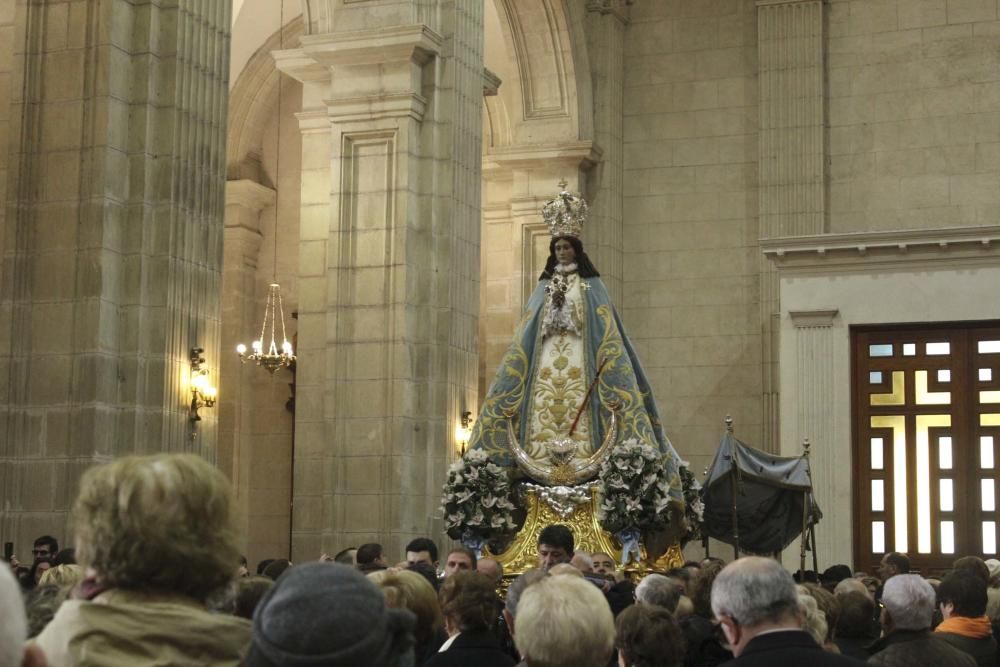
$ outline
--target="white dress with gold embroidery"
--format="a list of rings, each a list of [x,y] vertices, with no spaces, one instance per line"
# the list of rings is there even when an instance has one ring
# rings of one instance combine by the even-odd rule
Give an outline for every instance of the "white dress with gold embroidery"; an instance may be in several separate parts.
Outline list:
[[[536,376],[533,385],[528,436],[524,448],[533,459],[547,459],[546,441],[567,436],[586,395],[588,384],[584,350],[585,327],[584,298],[581,291],[583,285],[574,265],[557,266],[547,288],[541,325],[541,341],[537,350]],[[593,452],[590,434],[590,410],[583,410],[572,437],[577,444],[578,455],[586,456]]]

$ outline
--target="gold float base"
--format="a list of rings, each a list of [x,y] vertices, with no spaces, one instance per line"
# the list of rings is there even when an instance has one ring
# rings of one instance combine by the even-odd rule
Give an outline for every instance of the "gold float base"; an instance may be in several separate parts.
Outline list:
[[[559,513],[546,499],[539,497],[537,488],[524,487],[522,496],[528,514],[523,526],[507,549],[502,553],[494,555],[485,548],[484,557],[494,558],[502,565],[505,579],[509,581],[523,573],[539,566],[537,549],[539,533],[547,526],[553,524],[567,525],[573,533],[576,549],[590,553],[603,552],[615,559],[616,563],[620,563],[622,550],[617,540],[600,526],[598,518],[599,497],[597,484],[589,487],[590,495],[589,502],[579,503],[569,514]],[[673,542],[664,553],[650,562],[645,546],[641,545],[641,557],[639,562],[630,561],[624,570],[630,579],[639,579],[652,571],[663,571],[683,565],[684,560],[679,543]]]

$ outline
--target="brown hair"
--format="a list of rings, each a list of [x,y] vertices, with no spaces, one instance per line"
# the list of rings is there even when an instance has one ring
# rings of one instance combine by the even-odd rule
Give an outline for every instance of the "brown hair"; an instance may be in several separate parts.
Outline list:
[[[493,624],[497,609],[496,595],[493,583],[488,577],[477,572],[459,572],[447,578],[442,585],[439,594],[440,609],[444,617],[464,631],[488,629]]]
[[[690,596],[695,614],[711,620],[714,616],[711,603],[711,592],[714,581],[725,565],[717,562],[711,562],[702,567],[692,583]]]
[[[682,664],[685,645],[685,640],[677,623],[672,614],[664,608],[643,604],[634,604],[622,611],[616,619],[616,634],[615,645],[622,653],[628,667],[675,667]]]
[[[230,581],[239,557],[232,518],[231,493],[228,482],[219,470],[196,455],[163,454],[149,457],[125,457],[108,464],[91,468],[84,473],[74,509],[79,562],[84,568],[92,567],[103,585],[125,589],[166,591],[186,595],[202,602]]]

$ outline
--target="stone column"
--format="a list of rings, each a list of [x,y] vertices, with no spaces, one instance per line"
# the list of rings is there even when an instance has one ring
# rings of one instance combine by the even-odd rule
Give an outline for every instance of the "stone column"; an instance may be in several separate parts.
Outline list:
[[[457,453],[452,433],[462,411],[476,412],[483,69],[482,0],[382,1],[311,0],[304,5],[307,33],[298,49],[275,53],[278,67],[303,82],[302,231],[299,274],[299,364],[297,376],[293,556],[297,559],[367,541],[381,541],[388,554],[401,554],[406,541],[420,534],[441,539],[442,522],[436,516],[446,465]]]
[[[222,308],[224,325],[222,330],[218,444],[217,465],[231,478],[236,498],[240,534],[248,542],[255,542],[250,534],[257,525],[251,520],[248,506],[252,483],[254,454],[253,446],[254,394],[251,379],[234,350],[239,343],[249,344],[249,338],[261,323],[257,315],[256,274],[262,238],[260,227],[260,212],[275,203],[275,190],[248,179],[227,181],[224,238],[224,268],[222,280]]]
[[[823,2],[819,0],[757,0],[760,120],[759,145],[759,235],[761,239],[824,233],[826,215],[824,175],[824,111]],[[763,254],[760,258],[763,391],[763,447],[778,449],[780,434],[778,365],[779,305],[777,272]]]
[[[177,0],[139,4],[125,0],[18,2],[14,22],[14,55],[9,154],[0,280],[0,489],[0,531],[21,546],[43,531],[68,539],[66,519],[81,471],[96,461],[136,452],[193,451],[215,459],[216,410],[204,410],[193,440],[188,415],[191,347],[203,347],[209,369],[218,371],[225,145],[230,3]]]
[[[790,341],[781,364],[788,364],[796,380],[796,414],[786,416],[786,426],[794,423],[794,429],[786,429],[780,451],[783,456],[801,456],[803,440],[810,440],[810,461],[815,499],[825,516],[816,529],[817,552],[822,562],[829,564],[851,562],[852,524],[850,512],[842,510],[851,506],[850,485],[840,483],[850,464],[842,456],[843,444],[833,441],[837,432],[836,413],[831,408],[835,403],[835,391],[837,384],[836,351],[838,330],[833,327],[839,312],[835,309],[788,312],[794,331],[794,340]],[[797,541],[783,551],[783,560],[788,566],[798,568],[799,546]]]

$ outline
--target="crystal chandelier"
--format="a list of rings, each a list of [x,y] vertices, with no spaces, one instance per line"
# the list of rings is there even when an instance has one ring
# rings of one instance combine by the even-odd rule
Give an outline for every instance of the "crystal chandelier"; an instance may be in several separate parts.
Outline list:
[[[282,367],[288,367],[295,362],[296,358],[293,352],[292,345],[287,338],[285,327],[285,322],[280,287],[277,282],[270,283],[260,337],[252,342],[249,355],[246,345],[241,343],[237,347],[237,351],[243,362],[250,360],[265,368],[272,374]],[[281,344],[279,349],[276,334],[276,325],[280,318],[281,328]],[[270,340],[265,350],[265,336],[270,333]]]
[[[296,360],[292,345],[287,338],[281,293],[277,277],[279,191],[275,182],[275,217],[273,261],[273,277],[269,288],[260,337],[251,343],[251,351],[247,355],[247,346],[241,342],[237,347],[237,352],[244,363],[249,360],[266,369],[273,375],[278,369],[292,366]],[[276,174],[280,173],[280,151],[282,96],[282,77],[279,71],[277,86],[277,106],[278,126],[275,137]],[[284,11],[284,0],[282,0],[279,18],[279,50],[283,49]],[[276,325],[280,318],[281,328],[281,343],[279,348],[276,333]],[[270,340],[265,349],[265,336],[270,333]]]

